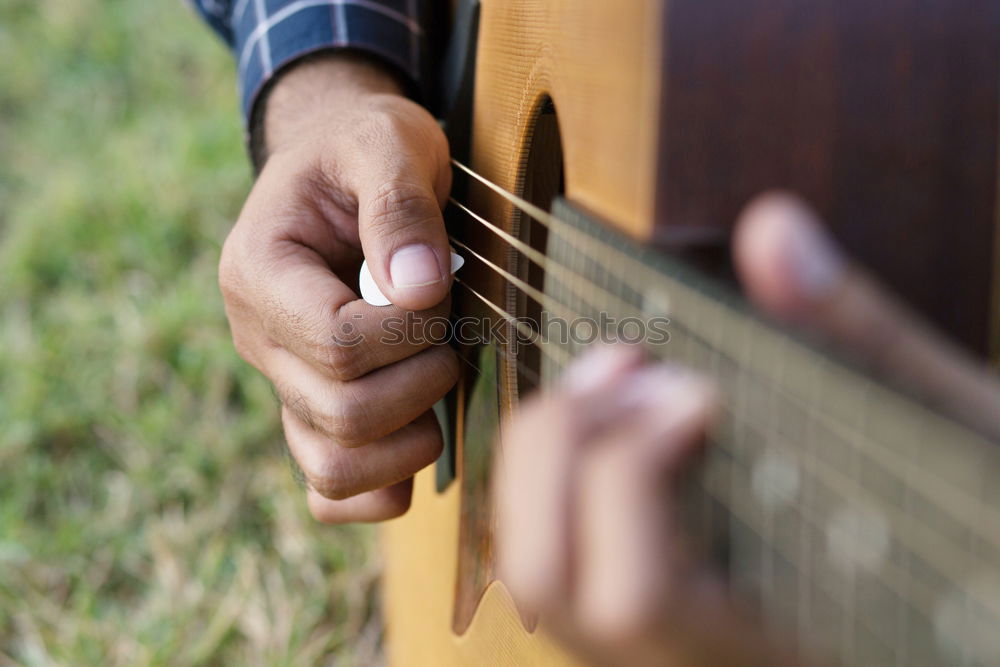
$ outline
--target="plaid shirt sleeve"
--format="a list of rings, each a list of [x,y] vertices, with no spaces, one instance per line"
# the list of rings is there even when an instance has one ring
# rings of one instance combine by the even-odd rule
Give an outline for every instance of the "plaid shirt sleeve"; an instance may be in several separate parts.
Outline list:
[[[244,122],[249,122],[257,98],[274,73],[295,60],[312,53],[331,48],[351,48],[369,52],[398,69],[417,90],[422,82],[422,68],[426,50],[421,10],[422,0],[194,0],[196,7],[205,20],[231,47],[237,60],[239,85]]]

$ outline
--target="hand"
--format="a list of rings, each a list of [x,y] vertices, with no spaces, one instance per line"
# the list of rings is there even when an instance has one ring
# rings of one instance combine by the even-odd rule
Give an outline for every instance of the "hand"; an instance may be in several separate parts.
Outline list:
[[[733,253],[740,278],[751,301],[767,314],[826,342],[886,379],[910,388],[944,412],[1000,441],[1000,384],[993,373],[949,341],[878,284],[865,270],[843,257],[808,206],[793,196],[774,193],[759,197],[746,208],[735,229]]]
[[[788,664],[793,660],[765,641],[751,618],[729,602],[723,585],[697,558],[685,542],[675,514],[677,481],[699,448],[714,413],[714,392],[708,382],[677,366],[643,366],[637,349],[603,348],[584,356],[566,373],[561,390],[527,403],[504,431],[503,456],[497,458],[496,481],[500,575],[520,606],[540,615],[548,630],[582,657],[597,664],[618,666]]]
[[[389,72],[357,56],[339,55],[298,64],[280,79],[266,101],[265,146],[269,156],[223,249],[218,275],[237,352],[272,380],[282,402],[282,419],[288,445],[307,482],[309,510],[324,522],[373,521],[401,515],[409,506],[413,474],[436,459],[443,445],[431,408],[451,388],[458,376],[458,361],[449,347],[434,344],[418,330],[404,343],[386,344],[382,323],[412,310],[426,317],[448,315],[451,282],[449,248],[441,212],[451,184],[447,141],[431,114],[404,97]],[[378,285],[395,306],[377,308],[360,301],[356,293],[358,270],[365,256]]]
[[[548,629],[583,657],[597,663],[618,665],[707,664],[790,664],[799,659],[785,648],[767,643],[750,616],[727,597],[720,582],[693,556],[677,526],[675,489],[712,418],[714,402],[711,385],[689,372],[672,366],[643,366],[634,351],[609,349],[590,354],[570,368],[562,389],[527,403],[506,430],[496,470],[500,574],[520,606],[541,615]],[[786,195],[767,195],[746,208],[733,238],[737,268],[751,300],[771,315],[829,340],[885,375],[907,383],[984,432],[1000,438],[1000,386],[993,376],[932,330],[837,252],[806,205]]]

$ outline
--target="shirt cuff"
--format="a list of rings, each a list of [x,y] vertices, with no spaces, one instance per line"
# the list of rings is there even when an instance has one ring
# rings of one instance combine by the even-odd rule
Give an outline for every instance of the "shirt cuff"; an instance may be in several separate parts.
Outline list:
[[[322,50],[344,48],[356,49],[374,55],[395,68],[408,80],[414,90],[419,90],[422,82],[421,71],[425,47],[424,33],[415,14],[405,9],[414,4],[406,0],[389,1],[363,0],[300,0],[277,2],[273,0],[246,0],[238,4],[233,21],[242,111],[245,125],[249,122],[260,93],[278,71],[302,57]]]

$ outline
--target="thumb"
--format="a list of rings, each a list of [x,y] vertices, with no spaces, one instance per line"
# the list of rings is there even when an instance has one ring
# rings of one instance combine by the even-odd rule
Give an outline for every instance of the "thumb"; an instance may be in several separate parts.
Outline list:
[[[450,248],[442,214],[442,204],[450,187],[450,169],[440,167],[441,162],[422,155],[397,155],[388,158],[394,165],[375,165],[359,172],[359,186],[355,188],[358,197],[359,237],[373,278],[386,297],[395,305],[408,310],[425,310],[445,300],[451,287]]]

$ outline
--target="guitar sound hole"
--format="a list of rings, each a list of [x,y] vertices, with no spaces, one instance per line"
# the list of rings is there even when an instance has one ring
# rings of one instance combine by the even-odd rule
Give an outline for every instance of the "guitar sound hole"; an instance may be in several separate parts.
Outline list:
[[[533,128],[527,141],[528,146],[523,173],[523,198],[546,211],[550,210],[554,199],[564,192],[564,180],[562,146],[556,109],[551,100],[545,97],[540,103]],[[524,341],[525,336],[519,333],[517,339],[519,343],[514,351],[517,361],[515,388],[520,398],[540,385],[544,379],[540,345]],[[514,312],[531,331],[537,342],[540,333],[544,338],[544,306],[513,285],[508,285],[509,312]],[[520,252],[510,249],[510,271],[537,290],[544,293],[544,269]],[[545,255],[548,235],[545,225],[521,213],[515,221],[515,233],[522,241]]]

